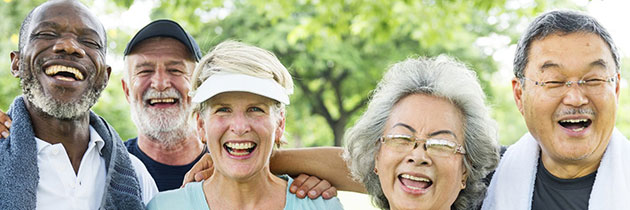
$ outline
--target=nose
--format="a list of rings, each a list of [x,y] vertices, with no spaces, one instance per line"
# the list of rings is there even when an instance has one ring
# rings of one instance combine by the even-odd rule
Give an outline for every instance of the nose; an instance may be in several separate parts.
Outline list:
[[[86,55],[85,51],[81,48],[80,44],[77,42],[75,38],[71,37],[63,37],[59,39],[56,42],[53,47],[53,51],[56,53],[63,53],[76,56],[80,58],[84,57]]]
[[[420,142],[416,142],[416,145],[415,145],[413,150],[407,155],[407,162],[418,166],[423,165],[429,166],[432,165],[432,161],[429,155],[425,149],[424,143]]]
[[[171,87],[171,85],[169,75],[167,75],[165,67],[162,65],[157,65],[157,66],[154,73],[151,78],[151,87],[159,91],[163,91]]]
[[[589,103],[588,97],[584,94],[584,90],[581,89],[584,88],[576,84],[574,86],[568,87],[568,89],[563,98],[562,102],[563,104],[575,107],[579,107],[581,106]]]
[[[234,113],[230,126],[230,131],[237,135],[238,136],[242,136],[246,134],[250,131],[251,131],[251,127],[247,118],[244,113]]]

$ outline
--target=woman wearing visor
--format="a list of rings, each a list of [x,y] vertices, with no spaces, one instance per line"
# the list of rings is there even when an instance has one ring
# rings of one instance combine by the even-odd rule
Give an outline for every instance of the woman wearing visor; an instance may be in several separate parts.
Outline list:
[[[411,58],[392,65],[378,85],[373,94],[366,110],[353,127],[348,130],[345,136],[346,146],[344,153],[341,148],[315,148],[293,152],[284,151],[273,158],[282,159],[282,166],[273,166],[287,170],[299,164],[304,173],[313,174],[329,181],[339,189],[369,193],[375,205],[382,209],[453,210],[477,209],[485,194],[486,184],[483,180],[496,166],[499,160],[495,123],[490,117],[485,102],[485,96],[473,71],[469,70],[462,64],[446,56],[440,56],[436,58]],[[344,161],[341,157],[342,152],[350,171],[335,166]],[[200,171],[202,165],[198,164],[190,171]],[[348,172],[358,182],[349,179]],[[200,161],[211,161],[205,158]]]
[[[313,199],[299,199],[287,190],[293,180],[287,175],[277,176],[270,172],[269,161],[274,148],[281,144],[285,125],[285,105],[289,105],[289,96],[293,90],[292,78],[287,70],[271,52],[255,47],[232,41],[227,41],[220,44],[201,60],[193,74],[192,81],[194,94],[192,101],[195,105],[192,118],[196,121],[198,135],[207,145],[214,163],[213,176],[201,182],[187,184],[185,188],[159,193],[148,205],[148,209],[343,209],[337,197],[327,200],[321,198]]]

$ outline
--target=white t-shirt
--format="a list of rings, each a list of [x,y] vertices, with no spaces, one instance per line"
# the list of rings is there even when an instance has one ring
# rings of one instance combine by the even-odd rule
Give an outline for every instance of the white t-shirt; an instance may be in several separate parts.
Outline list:
[[[105,160],[100,154],[105,143],[98,133],[90,125],[90,139],[87,150],[84,154],[77,175],[75,173],[65,149],[61,143],[51,144],[35,137],[37,144],[37,162],[39,169],[39,182],[37,188],[37,197],[36,208],[42,210],[74,210],[97,209],[100,207],[104,192],[106,175]],[[133,167],[139,180],[142,193],[142,200],[146,205],[158,191],[156,184],[141,161],[132,155],[129,155]]]

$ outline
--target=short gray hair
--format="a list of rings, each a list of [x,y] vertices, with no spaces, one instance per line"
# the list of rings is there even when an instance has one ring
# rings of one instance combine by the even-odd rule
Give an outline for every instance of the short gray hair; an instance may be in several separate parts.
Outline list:
[[[375,164],[375,155],[382,145],[375,142],[383,135],[385,125],[395,104],[406,96],[419,93],[444,98],[454,104],[462,113],[464,117],[464,147],[467,152],[464,157],[464,165],[468,175],[465,188],[459,194],[451,209],[469,209],[479,205],[485,194],[486,186],[482,179],[495,169],[499,161],[496,122],[490,118],[488,109],[485,104],[485,95],[473,71],[469,70],[462,64],[446,56],[440,56],[436,58],[411,58],[393,65],[387,72],[376,88],[367,109],[354,126],[349,129],[345,136],[347,148],[344,156],[355,179],[364,184],[368,192],[373,198],[373,202],[382,209],[389,209],[389,203],[382,190],[378,177],[373,171]]]
[[[520,39],[518,43],[514,60],[514,74],[516,78],[522,79],[524,76],[524,71],[528,61],[529,51],[532,42],[536,40],[541,40],[547,37],[547,36],[559,33],[564,34],[568,34],[580,32],[591,33],[598,35],[608,44],[613,58],[615,62],[617,72],[619,72],[620,66],[620,57],[617,49],[610,35],[607,31],[597,20],[592,17],[577,11],[565,10],[557,10],[541,14],[541,15],[534,19]]]

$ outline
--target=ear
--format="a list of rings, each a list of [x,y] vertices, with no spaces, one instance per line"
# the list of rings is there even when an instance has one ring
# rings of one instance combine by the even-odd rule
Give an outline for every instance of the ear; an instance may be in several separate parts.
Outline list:
[[[106,65],[106,69],[107,75],[108,81],[111,75],[111,66],[110,65]]]
[[[615,92],[617,100],[617,102],[619,101],[620,89],[620,83],[621,79],[620,77],[620,73],[616,73],[616,81]]]
[[[194,113],[194,115],[197,127],[197,134],[200,140],[204,143],[206,143],[205,136],[205,126],[204,128],[205,123],[203,119],[201,118],[201,114],[198,112]]]
[[[276,144],[277,145],[279,146],[281,142],[281,137],[283,136],[285,129],[285,123],[286,119],[284,115],[284,113],[283,111],[280,115],[281,119],[278,122],[278,126],[275,132],[275,138],[274,140]]]
[[[16,78],[20,76],[19,73],[19,59],[20,55],[19,51],[13,51],[10,53],[11,63],[11,72],[14,77],[16,77]]]
[[[512,80],[512,84],[513,96],[516,104],[520,113],[522,114],[524,113],[523,111],[522,92],[523,94],[521,80],[515,77]]]
[[[129,89],[128,85],[123,77],[121,80],[122,88],[126,98],[126,99],[130,104],[129,95]]]

